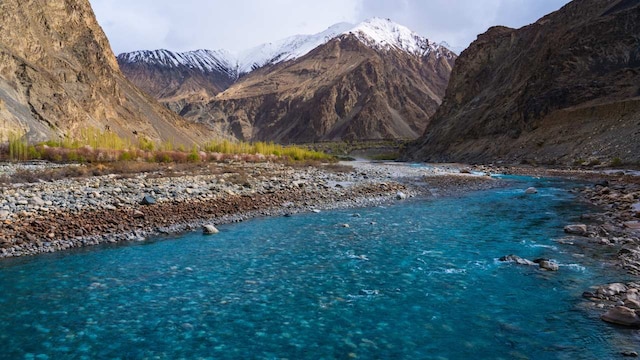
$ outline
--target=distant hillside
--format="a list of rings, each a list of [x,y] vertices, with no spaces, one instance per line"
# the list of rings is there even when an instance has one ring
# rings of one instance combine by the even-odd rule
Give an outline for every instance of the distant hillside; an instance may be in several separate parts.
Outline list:
[[[404,156],[409,160],[487,162],[491,161],[553,163],[577,163],[588,160],[606,162],[616,158],[624,162],[640,163],[640,35],[640,0],[603,1],[599,0],[576,0],[533,24],[517,30],[496,26],[480,36],[458,59],[442,105],[432,119],[424,135]]]
[[[107,39],[95,18],[88,0],[64,0],[32,1],[2,0],[0,7],[0,138],[12,132],[21,134],[26,133],[31,140],[42,140],[68,135],[85,128],[101,130],[109,129],[124,137],[134,138],[136,133],[154,140],[163,140],[189,144],[211,136],[211,131],[186,122],[139,90],[122,75]]]
[[[357,25],[337,24],[322,33],[308,36],[300,35],[252,49],[236,57],[222,51],[177,53],[161,51],[120,54],[119,61],[128,77],[179,114],[194,122],[206,124],[212,128],[244,140],[264,140],[288,143],[328,140],[385,139],[412,139],[419,136],[442,99],[456,55],[444,47],[416,34],[405,27],[387,20],[375,18]],[[218,89],[224,89],[229,82],[234,82],[220,94],[214,95]]]

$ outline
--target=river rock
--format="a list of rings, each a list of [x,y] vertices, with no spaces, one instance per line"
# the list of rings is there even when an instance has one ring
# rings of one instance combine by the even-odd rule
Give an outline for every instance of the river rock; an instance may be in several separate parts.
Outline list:
[[[219,231],[215,226],[209,224],[203,226],[203,234],[208,235],[216,234],[220,232]]]
[[[604,287],[605,290],[612,295],[618,295],[618,294],[627,292],[627,288],[628,289],[626,285],[621,283],[611,283],[613,284],[609,284]]]
[[[537,264],[527,259],[522,258],[516,255],[510,254],[511,255],[504,256],[499,259],[500,261],[505,262],[513,262],[517,264],[524,265],[528,265],[532,266]]]
[[[547,259],[540,259],[540,261],[533,261],[538,263],[540,269],[547,271],[557,271],[559,270],[559,266],[558,264]]]
[[[624,223],[624,227],[625,227],[632,230],[640,230],[640,221],[629,221]]]
[[[149,195],[145,195],[141,201],[140,204],[143,205],[151,205],[156,204],[156,199],[153,197]]]
[[[640,318],[633,309],[631,309],[625,306],[616,306],[605,313],[600,317],[603,321],[615,324],[632,327],[640,327]]]
[[[568,225],[564,227],[564,232],[569,234],[581,236],[588,236],[588,232],[587,225],[583,224],[575,224],[571,225]]]
[[[537,194],[538,192],[538,190],[534,187],[530,187],[525,190],[525,194]]]
[[[398,193],[397,191],[396,198],[398,200],[404,200],[408,197],[407,196],[404,192],[399,191]]]

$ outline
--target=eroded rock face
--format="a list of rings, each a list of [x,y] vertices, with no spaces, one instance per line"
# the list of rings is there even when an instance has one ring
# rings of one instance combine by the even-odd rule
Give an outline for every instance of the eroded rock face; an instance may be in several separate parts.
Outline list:
[[[503,27],[492,27],[458,57],[443,104],[432,119],[423,137],[407,153],[405,157],[420,160],[478,162],[501,160],[512,162],[527,161],[533,163],[574,163],[593,158],[593,162],[606,162],[616,158],[631,162],[640,161],[640,144],[637,140],[640,133],[640,37],[640,3],[636,1],[579,0],[571,2],[558,11],[544,17],[533,24],[517,30]]]
[[[353,35],[342,35],[317,48],[301,58],[261,68],[241,78],[222,93],[212,96],[219,82],[212,81],[198,92],[194,84],[201,81],[199,75],[173,82],[175,90],[170,94],[153,93],[168,107],[183,117],[243,140],[272,141],[284,143],[297,143],[327,140],[386,139],[414,139],[421,135],[442,100],[456,55],[443,48],[423,56],[408,53],[398,49],[376,49],[368,46]],[[133,66],[128,65],[127,76],[145,83],[145,88],[160,89],[152,83],[149,70],[134,71]],[[161,81],[176,78],[175,74],[167,74],[166,78],[155,73],[155,77]]]
[[[48,1],[20,0],[3,0],[0,4],[0,120],[0,128],[5,132],[25,133],[33,140],[41,140],[73,133],[83,128],[108,129],[123,137],[134,138],[133,131],[154,140],[170,140],[177,143],[190,143],[209,136],[209,131],[188,123],[163,107],[132,85],[121,73],[106,36],[96,21],[88,0],[52,0]]]

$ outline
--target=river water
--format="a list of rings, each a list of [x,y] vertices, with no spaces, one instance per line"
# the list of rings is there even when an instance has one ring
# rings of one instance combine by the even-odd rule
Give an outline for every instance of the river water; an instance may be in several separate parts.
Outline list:
[[[575,200],[567,190],[574,185],[560,180],[512,179],[510,187],[472,193],[461,197],[409,201],[390,206],[260,219],[220,227],[221,233],[211,237],[195,233],[132,244],[107,246],[0,262],[0,358],[23,359],[143,359],[238,359],[245,358],[268,359],[600,359],[617,358],[621,350],[637,350],[638,332],[617,328],[599,321],[598,314],[582,310],[580,294],[592,285],[625,278],[601,263],[580,254],[580,248],[555,242],[564,236],[561,228],[589,210]],[[543,272],[536,268],[498,262],[498,258],[511,253],[528,258],[548,257],[561,264],[558,272]],[[537,186],[539,194],[523,195],[527,186]]]

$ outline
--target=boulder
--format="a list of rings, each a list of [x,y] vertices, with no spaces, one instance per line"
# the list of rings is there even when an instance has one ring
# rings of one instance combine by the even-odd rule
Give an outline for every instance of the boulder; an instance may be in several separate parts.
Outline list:
[[[407,197],[408,196],[404,193],[400,191],[398,193],[397,191],[396,198],[398,200],[405,200]]]
[[[520,257],[516,255],[510,254],[511,255],[504,256],[499,259],[500,261],[505,262],[513,262],[517,264],[524,265],[536,265],[535,263],[529,260]]]
[[[525,190],[525,194],[537,194],[538,192],[538,190],[534,187],[530,187]]]
[[[640,221],[628,221],[623,224],[624,226],[625,227],[632,230],[640,230]]]
[[[140,204],[143,205],[151,205],[156,204],[156,202],[155,198],[149,195],[145,195],[141,201]]]
[[[558,271],[560,266],[556,263],[546,259],[542,259],[542,260],[538,262],[539,267],[541,270],[550,271]]]
[[[640,318],[633,309],[631,309],[625,306],[616,306],[605,313],[600,317],[603,321],[619,325],[627,326],[632,327],[640,327]]]
[[[638,301],[634,299],[628,299],[624,300],[624,306],[636,310],[640,309],[640,301]]]
[[[627,287],[625,284],[619,283],[612,283],[605,286],[604,289],[611,293],[613,295],[618,295],[618,294],[627,292]]]
[[[588,232],[587,225],[583,224],[575,224],[571,225],[568,225],[564,227],[564,232],[569,234],[581,236],[588,236]]]
[[[203,226],[203,234],[208,235],[216,234],[220,232],[219,231],[215,226],[209,224]]]

